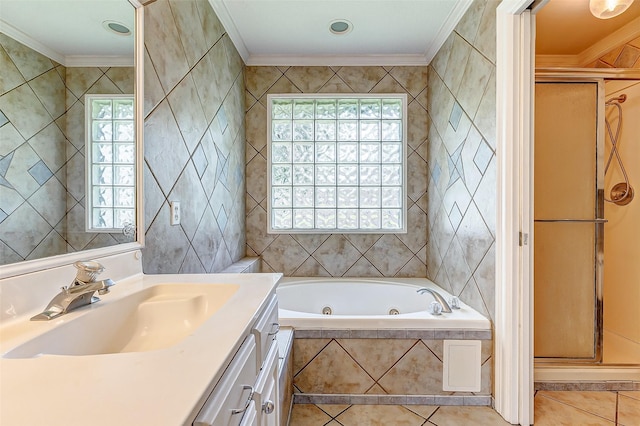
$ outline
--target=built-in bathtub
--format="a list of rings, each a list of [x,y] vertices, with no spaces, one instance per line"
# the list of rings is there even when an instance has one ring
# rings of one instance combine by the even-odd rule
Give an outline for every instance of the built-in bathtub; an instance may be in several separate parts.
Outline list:
[[[460,309],[452,309],[452,312],[435,315],[428,313],[428,307],[435,298],[429,293],[418,294],[417,290],[424,287],[437,291],[448,302],[453,296],[433,282],[424,278],[282,278],[277,289],[281,325],[309,329],[425,329],[490,330],[491,326],[488,319],[466,304],[461,302]]]
[[[278,286],[280,325],[294,328],[292,375],[295,393],[293,399],[295,403],[366,404],[491,405],[492,359],[492,334],[490,321],[465,303],[450,313],[432,315],[427,310],[435,298],[427,292],[420,294],[416,290],[425,287],[436,291],[448,302],[452,295],[426,278],[282,278]]]

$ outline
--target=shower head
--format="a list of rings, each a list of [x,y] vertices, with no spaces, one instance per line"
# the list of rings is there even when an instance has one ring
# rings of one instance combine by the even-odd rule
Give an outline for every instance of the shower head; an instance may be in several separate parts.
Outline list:
[[[619,96],[608,99],[605,103],[605,105],[611,105],[615,103],[615,102],[622,103],[626,101],[628,95],[624,94],[619,95]]]

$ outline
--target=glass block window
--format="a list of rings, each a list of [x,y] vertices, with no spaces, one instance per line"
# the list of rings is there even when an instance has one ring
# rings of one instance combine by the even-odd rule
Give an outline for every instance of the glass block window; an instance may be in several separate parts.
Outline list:
[[[268,95],[268,126],[269,132],[268,153],[268,232],[273,233],[406,233],[406,98],[406,94],[364,95],[295,95]]]
[[[135,224],[135,144],[134,99],[132,95],[85,95],[86,179],[86,230],[92,232],[113,232],[120,231],[127,225]]]

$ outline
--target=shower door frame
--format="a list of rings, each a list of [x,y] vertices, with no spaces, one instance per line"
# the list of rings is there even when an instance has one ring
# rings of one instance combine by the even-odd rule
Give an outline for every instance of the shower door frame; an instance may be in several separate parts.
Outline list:
[[[604,226],[606,222],[604,218],[604,159],[605,137],[604,129],[605,105],[605,91],[604,78],[596,76],[577,76],[564,72],[554,75],[548,73],[540,72],[536,69],[534,86],[538,83],[559,83],[572,84],[591,83],[596,85],[596,138],[594,147],[596,151],[595,160],[596,165],[595,176],[595,199],[594,214],[595,218],[591,221],[581,220],[557,220],[557,222],[577,223],[581,222],[594,223],[594,307],[594,356],[590,358],[552,357],[534,357],[534,364],[598,364],[602,362],[603,350],[603,302],[604,268]],[[533,201],[530,206],[533,213]],[[535,299],[533,303],[541,303]],[[532,144],[535,146],[535,136]],[[532,281],[535,286],[535,276]],[[535,177],[531,180],[535,183]]]

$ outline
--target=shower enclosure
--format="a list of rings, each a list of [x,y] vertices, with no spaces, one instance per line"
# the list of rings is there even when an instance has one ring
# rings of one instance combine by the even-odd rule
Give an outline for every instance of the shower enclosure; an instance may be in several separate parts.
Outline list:
[[[603,197],[604,171],[601,166],[604,146],[603,133],[593,118],[603,115],[603,83],[598,81],[577,82],[536,82],[535,114],[534,269],[534,353],[537,360],[555,361],[562,360],[596,362],[601,360],[602,322],[602,305],[604,201]]]
[[[640,364],[640,279],[640,267],[624,265],[633,259],[640,259],[640,243],[629,251],[629,241],[640,239],[640,206],[633,199],[634,176],[638,176],[640,148],[630,152],[629,146],[640,145],[640,137],[624,137],[635,124],[633,108],[627,116],[626,94],[637,102],[636,111],[640,110],[640,81],[613,88],[602,78],[572,78],[539,79],[535,86],[534,229],[534,352],[537,365],[553,364],[576,365],[627,365]],[[621,125],[622,116],[629,121],[631,125]],[[620,356],[621,346],[630,355]]]

